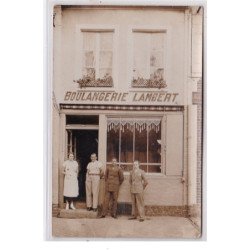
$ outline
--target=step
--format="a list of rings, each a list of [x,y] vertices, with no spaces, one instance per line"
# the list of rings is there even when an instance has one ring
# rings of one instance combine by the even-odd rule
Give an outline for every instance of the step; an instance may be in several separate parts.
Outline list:
[[[62,209],[61,209],[59,213],[58,217],[63,218],[69,218],[73,219],[80,218],[97,218],[98,212],[88,211],[85,209],[77,209],[73,210],[69,209],[70,210]]]

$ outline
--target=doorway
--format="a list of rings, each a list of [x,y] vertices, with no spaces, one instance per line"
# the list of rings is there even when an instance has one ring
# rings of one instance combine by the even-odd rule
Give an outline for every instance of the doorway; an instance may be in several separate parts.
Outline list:
[[[68,139],[68,146],[67,150],[69,154],[69,152],[73,152],[75,156],[75,158],[79,165],[79,173],[78,177],[79,193],[77,200],[85,202],[86,198],[86,191],[85,186],[86,172],[87,166],[90,161],[90,156],[92,153],[96,153],[98,157],[98,129],[93,130],[92,128],[91,130],[85,129],[67,129]]]

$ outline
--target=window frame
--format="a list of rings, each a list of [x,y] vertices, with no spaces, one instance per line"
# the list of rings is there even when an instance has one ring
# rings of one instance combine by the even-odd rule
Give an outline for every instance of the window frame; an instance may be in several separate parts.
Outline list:
[[[82,79],[83,75],[84,62],[83,57],[84,50],[83,39],[83,32],[113,32],[113,47],[112,51],[113,55],[112,62],[112,69],[113,87],[108,87],[108,89],[113,89],[117,86],[118,78],[118,72],[117,74],[118,69],[117,67],[118,63],[117,59],[118,43],[118,26],[116,25],[96,25],[88,24],[90,25],[83,24],[85,25],[79,24],[81,25],[76,25],[75,32],[76,36],[75,43],[75,56],[74,63],[75,61],[74,74],[74,79],[71,81],[75,81],[79,79]],[[91,87],[87,86],[89,87],[84,87],[92,90],[96,90],[96,87]],[[98,87],[98,89],[103,90],[107,90],[107,87]]]
[[[160,26],[148,25],[146,26],[130,26],[128,29],[128,52],[127,77],[128,87],[130,91],[134,90],[135,91],[140,91],[143,89],[136,87],[132,87],[133,75],[134,61],[134,38],[133,34],[136,32],[147,33],[164,33],[164,41],[163,48],[164,54],[163,58],[164,70],[164,80],[165,80],[167,85],[168,85],[168,81],[170,69],[170,52],[171,44],[170,46],[171,28],[168,26]],[[158,87],[150,88],[144,88],[148,90],[149,91],[154,91],[159,89]],[[163,90],[167,88],[167,86],[162,88]],[[150,64],[149,66],[149,72],[150,70]],[[149,74],[150,76],[150,71]]]
[[[147,171],[145,171],[146,174],[151,175],[165,175],[165,157],[163,156],[165,148],[165,140],[164,135],[165,137],[164,128],[165,124],[163,115],[153,116],[154,119],[159,119],[160,121],[161,127],[160,131],[161,135],[161,150],[160,154],[161,154],[159,163],[149,163],[148,160],[148,136],[149,132],[147,128],[147,162],[145,163],[140,163],[140,165],[146,165],[147,167]],[[120,119],[144,119],[148,119],[148,116],[139,116],[135,118],[135,117],[120,115],[116,115],[114,116],[108,116],[106,117],[107,121],[107,127],[108,125],[108,119],[113,119],[111,118]],[[117,160],[119,166],[123,165],[133,165],[133,162],[132,163],[120,162],[121,152],[121,129],[119,129],[119,146]],[[148,172],[148,166],[151,166],[149,165],[154,166],[160,165],[160,172]],[[136,160],[135,158],[134,160],[135,152],[135,127],[134,125],[133,136],[133,161]],[[111,163],[113,162],[106,161],[107,166],[113,164]],[[106,157],[107,157],[107,153],[108,147],[106,146]],[[129,173],[129,171],[124,171],[124,173]],[[106,144],[107,145],[108,141],[109,140],[106,140]],[[108,135],[108,130],[107,132],[107,137]]]

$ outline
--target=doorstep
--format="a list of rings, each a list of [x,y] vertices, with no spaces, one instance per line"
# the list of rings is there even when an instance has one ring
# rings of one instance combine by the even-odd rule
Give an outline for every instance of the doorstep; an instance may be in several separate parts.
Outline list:
[[[88,211],[85,209],[77,209],[73,210],[69,209],[70,210],[62,209],[61,209],[58,215],[59,218],[68,218],[72,219],[83,218],[97,218],[98,212]]]

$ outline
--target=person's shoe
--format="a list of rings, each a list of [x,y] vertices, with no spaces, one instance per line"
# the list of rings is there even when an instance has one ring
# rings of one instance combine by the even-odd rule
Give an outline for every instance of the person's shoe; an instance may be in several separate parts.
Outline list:
[[[73,202],[71,202],[70,207],[73,211],[74,210],[76,209],[74,206]]]
[[[102,215],[98,218],[105,218],[105,215]]]
[[[97,212],[97,208],[93,208],[93,212]]]
[[[66,202],[66,210],[69,210],[69,204],[70,203]]]
[[[139,222],[143,222],[144,220],[145,219],[141,218],[140,217]]]
[[[87,207],[87,211],[91,211],[92,208],[91,207]]]
[[[134,217],[129,217],[128,220],[136,220],[137,218],[133,216]]]

